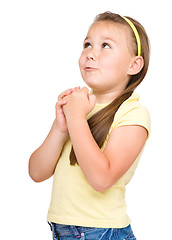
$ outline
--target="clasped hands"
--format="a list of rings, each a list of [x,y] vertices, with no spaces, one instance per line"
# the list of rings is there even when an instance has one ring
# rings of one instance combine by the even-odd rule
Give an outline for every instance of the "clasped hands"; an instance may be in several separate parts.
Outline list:
[[[87,87],[79,88],[81,87],[77,87],[75,88],[66,90],[66,91],[60,94],[58,98],[58,102],[56,104],[56,119],[60,128],[63,132],[67,132],[67,122],[72,120],[81,119],[86,119],[87,115],[91,112],[95,105],[96,99],[95,95],[91,94],[89,94],[89,91]]]

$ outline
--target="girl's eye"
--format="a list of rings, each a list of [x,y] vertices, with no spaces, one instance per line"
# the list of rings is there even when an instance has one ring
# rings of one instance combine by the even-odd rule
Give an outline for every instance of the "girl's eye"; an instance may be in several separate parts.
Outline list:
[[[84,44],[84,48],[90,48],[91,46],[92,45],[88,42]]]
[[[111,48],[109,44],[105,43],[103,43],[102,46],[103,48],[107,49]]]

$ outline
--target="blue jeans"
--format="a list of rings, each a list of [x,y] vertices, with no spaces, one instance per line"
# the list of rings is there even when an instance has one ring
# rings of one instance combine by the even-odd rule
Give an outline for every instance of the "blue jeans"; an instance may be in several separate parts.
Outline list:
[[[82,227],[74,226],[57,224],[53,223],[48,223],[50,224],[53,235],[53,240],[77,240],[75,239],[82,240],[136,240],[136,238],[134,235],[130,225],[125,228],[100,228]]]

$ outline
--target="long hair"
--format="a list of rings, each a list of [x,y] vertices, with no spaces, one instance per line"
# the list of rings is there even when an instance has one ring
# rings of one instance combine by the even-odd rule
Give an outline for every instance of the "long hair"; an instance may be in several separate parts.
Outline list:
[[[146,32],[142,25],[137,21],[127,16],[127,18],[132,21],[136,28],[138,32],[140,37],[142,50],[141,55],[144,60],[144,65],[141,71],[137,74],[131,76],[127,86],[126,87],[123,92],[108,105],[96,113],[88,120],[88,124],[91,132],[97,144],[101,149],[107,136],[114,119],[114,117],[121,104],[130,97],[137,86],[141,83],[145,76],[147,72],[149,63],[150,53],[149,40]],[[127,26],[130,32],[131,37],[133,42],[132,47],[136,56],[137,56],[137,43],[133,31],[127,22],[120,15],[113,13],[109,12],[105,12],[96,16],[95,20],[94,20],[93,24],[102,21],[108,22],[107,21]],[[72,148],[70,154],[70,165],[78,164],[73,147]]]

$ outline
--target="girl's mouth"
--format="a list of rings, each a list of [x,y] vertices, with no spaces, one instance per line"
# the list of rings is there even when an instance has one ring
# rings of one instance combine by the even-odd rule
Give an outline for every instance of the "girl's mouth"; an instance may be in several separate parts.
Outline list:
[[[93,71],[97,70],[97,68],[91,67],[85,67],[85,71]]]

